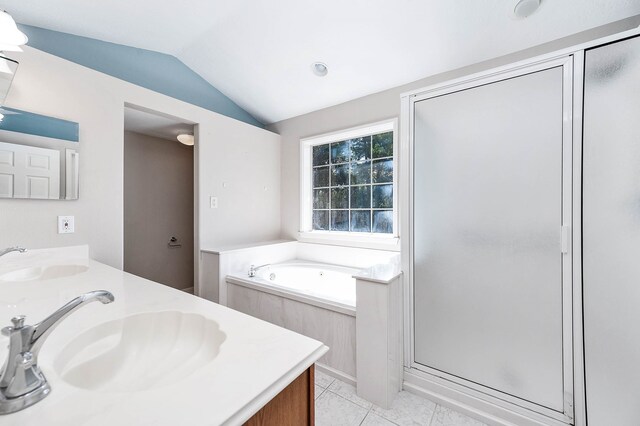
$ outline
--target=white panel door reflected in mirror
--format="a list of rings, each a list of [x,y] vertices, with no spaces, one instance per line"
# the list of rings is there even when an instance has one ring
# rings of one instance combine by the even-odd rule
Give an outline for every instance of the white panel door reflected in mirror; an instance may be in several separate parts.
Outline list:
[[[77,123],[1,106],[0,111],[3,116],[0,122],[0,198],[66,200],[76,200],[79,196],[79,164],[78,139],[79,127]]]

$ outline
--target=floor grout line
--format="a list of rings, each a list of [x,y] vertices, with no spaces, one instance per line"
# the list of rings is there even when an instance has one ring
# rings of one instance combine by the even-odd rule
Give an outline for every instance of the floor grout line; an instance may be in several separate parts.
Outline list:
[[[435,414],[438,408],[439,404],[435,404],[435,406],[432,414],[428,424],[430,426],[432,426],[435,416]]]
[[[322,388],[322,391],[320,393],[315,399],[316,400],[319,398],[324,394],[327,389],[328,388]]]
[[[346,383],[334,378],[325,388],[319,385],[315,384],[322,389],[318,396],[315,398],[314,403],[324,395],[327,391],[334,396],[336,396],[349,403],[354,407],[365,410],[367,410],[363,418],[358,424],[358,426],[362,426],[372,412],[374,416],[378,416],[393,425],[398,426],[398,424],[394,420],[387,417],[383,412],[379,412],[374,409],[377,407],[374,403],[368,408],[357,403],[347,397],[340,394],[329,388],[336,382]],[[427,426],[435,426],[436,416],[438,409],[442,407],[441,405],[429,400],[425,398],[420,398],[431,402],[434,404],[434,408],[428,420],[424,425]]]
[[[367,412],[358,426],[360,426],[364,421],[371,410],[371,408],[367,409],[352,401],[347,398],[332,391],[330,391],[327,387],[326,391],[345,400],[346,401],[359,408],[365,409],[368,411]]]
[[[363,426],[362,425],[368,416],[372,409],[373,408],[369,408],[367,412],[359,424],[359,426]]]

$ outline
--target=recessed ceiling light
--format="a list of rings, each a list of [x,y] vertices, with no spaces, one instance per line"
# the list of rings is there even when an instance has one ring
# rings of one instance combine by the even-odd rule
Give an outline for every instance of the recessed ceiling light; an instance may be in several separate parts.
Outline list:
[[[321,62],[316,62],[312,64],[312,69],[313,73],[317,76],[322,77],[326,76],[328,73],[328,68],[326,64]]]
[[[519,0],[516,4],[513,11],[513,15],[517,18],[522,19],[526,18],[536,12],[540,6],[541,0]]]
[[[181,134],[177,136],[177,140],[183,144],[185,145],[192,146],[194,145],[194,135],[190,134]]]

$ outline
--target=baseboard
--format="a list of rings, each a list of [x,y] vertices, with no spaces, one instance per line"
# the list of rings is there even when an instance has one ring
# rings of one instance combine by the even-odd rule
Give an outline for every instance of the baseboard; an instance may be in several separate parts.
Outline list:
[[[405,370],[404,375],[403,389],[422,397],[493,426],[568,426],[568,424],[533,412],[528,416],[522,414],[483,400],[471,395],[452,388]]]
[[[356,387],[356,378],[345,373],[325,365],[320,363],[316,363],[316,370],[349,384]]]

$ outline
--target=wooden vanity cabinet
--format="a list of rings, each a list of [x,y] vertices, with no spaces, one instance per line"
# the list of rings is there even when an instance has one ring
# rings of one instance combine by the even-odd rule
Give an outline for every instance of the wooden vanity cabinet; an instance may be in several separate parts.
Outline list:
[[[314,403],[314,365],[300,375],[245,423],[245,426],[313,426],[315,418]]]

